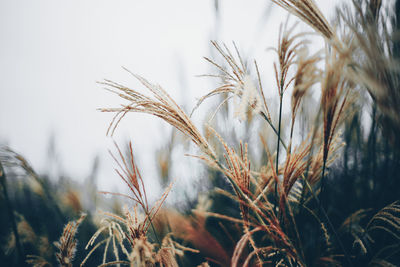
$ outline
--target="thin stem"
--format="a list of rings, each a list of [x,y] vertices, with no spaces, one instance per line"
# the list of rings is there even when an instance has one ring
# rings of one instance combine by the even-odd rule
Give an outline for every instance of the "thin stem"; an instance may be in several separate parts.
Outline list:
[[[282,84],[284,83],[281,83],[280,98],[279,116],[278,123],[278,131],[277,135],[278,135],[277,147],[276,166],[275,168],[278,176],[279,176],[279,169],[278,171],[279,165],[279,155],[280,149],[281,131],[281,126],[282,112],[283,88]],[[276,213],[277,211],[277,204],[279,200],[278,191],[278,180],[275,184],[275,192],[276,200],[274,204],[274,209]]]
[[[263,112],[260,112],[260,113],[262,116],[267,122],[271,127],[274,132],[278,137],[278,138],[282,145],[285,149],[286,150],[288,149],[287,146],[282,139],[278,133],[277,129],[276,129],[272,123],[268,118]]]
[[[326,165],[327,157],[324,157],[322,171],[321,179],[320,192],[319,211],[320,210],[324,207],[322,206],[323,200],[323,194],[325,186],[325,175]]]
[[[151,226],[155,237],[157,241],[157,244],[158,242],[161,248],[162,244],[155,229],[155,228],[151,219],[149,219],[150,223]],[[148,218],[150,218],[150,214],[148,210],[149,209],[144,209],[145,213]]]

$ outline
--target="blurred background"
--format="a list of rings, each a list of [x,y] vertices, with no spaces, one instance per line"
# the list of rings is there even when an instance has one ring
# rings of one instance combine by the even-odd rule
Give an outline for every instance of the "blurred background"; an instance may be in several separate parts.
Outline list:
[[[97,82],[108,79],[136,88],[143,88],[122,66],[162,86],[189,112],[195,105],[197,99],[216,86],[212,79],[195,76],[215,72],[211,65],[204,60],[204,56],[212,58],[214,53],[210,40],[215,40],[229,44],[234,40],[244,58],[257,59],[263,76],[271,78],[274,55],[268,48],[276,45],[280,24],[288,17],[286,12],[267,1],[181,1],[52,1],[48,0],[28,1],[0,1],[0,144],[9,146],[26,157],[37,172],[47,172],[52,176],[67,175],[78,181],[90,175],[95,163],[98,169],[97,175],[100,187],[109,189],[121,184],[114,172],[115,165],[107,151],[114,148],[113,140],[119,143],[131,140],[137,155],[137,160],[144,176],[156,176],[154,152],[169,141],[171,126],[142,114],[131,114],[124,119],[113,137],[105,136],[113,114],[100,113],[97,108],[118,106],[121,102],[119,98],[106,91]],[[325,15],[330,19],[338,1],[317,1]],[[194,114],[194,121],[202,120],[200,111]],[[180,179],[188,179],[178,172],[172,175]],[[299,31],[309,28],[303,23],[299,23]],[[267,85],[273,82],[266,78],[262,81]]]

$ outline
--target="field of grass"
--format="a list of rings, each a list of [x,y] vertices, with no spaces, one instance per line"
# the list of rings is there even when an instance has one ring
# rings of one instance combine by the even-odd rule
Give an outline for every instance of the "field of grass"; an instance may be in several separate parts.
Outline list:
[[[147,199],[152,190],[146,187],[135,159],[131,143],[122,147],[116,145],[111,150],[117,173],[129,190],[128,194],[117,192],[98,192],[95,179],[96,163],[92,174],[80,185],[65,177],[56,180],[44,174],[37,174],[23,156],[6,147],[0,149],[0,266],[285,266],[400,266],[400,96],[400,1],[353,0],[338,8],[336,21],[329,23],[313,0],[271,0],[297,18],[299,23],[306,23],[313,29],[313,33],[300,33],[292,19],[280,25],[279,43],[275,46],[274,76],[262,77],[257,61],[242,58],[238,44],[211,43],[218,55],[214,58],[205,58],[214,69],[206,78],[216,80],[216,87],[197,102],[191,114],[186,113],[163,88],[136,74],[131,73],[144,87],[134,90],[115,81],[105,80],[102,85],[121,98],[121,106],[99,109],[114,114],[107,134],[112,135],[124,117],[142,113],[159,118],[175,129],[165,148],[159,151],[153,167],[158,169],[164,192],[154,203]],[[196,153],[187,156],[204,164],[203,180],[206,191],[190,193],[196,200],[188,199],[185,205],[174,209],[164,204],[170,192],[180,181],[171,179],[170,170],[175,163],[171,161],[173,148],[186,141],[193,143]],[[219,104],[212,108],[203,124],[196,125],[190,116],[199,111],[209,98],[217,99]],[[325,45],[317,52],[311,52],[310,45],[311,34],[322,37]],[[273,80],[276,88],[263,88],[263,80]],[[276,103],[265,97],[267,90],[274,92]],[[240,121],[240,129],[232,126],[234,121]]]

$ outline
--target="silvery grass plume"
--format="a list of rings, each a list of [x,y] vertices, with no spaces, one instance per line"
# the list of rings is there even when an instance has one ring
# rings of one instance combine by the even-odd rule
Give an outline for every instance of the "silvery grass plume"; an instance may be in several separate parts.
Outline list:
[[[330,40],[335,38],[335,33],[325,17],[320,10],[313,0],[270,0],[274,3],[280,6],[301,19],[309,25],[315,30],[327,39]]]
[[[240,118],[243,122],[246,118],[247,111],[250,107],[251,112],[256,114],[261,111],[261,98],[252,79],[250,75],[246,75],[243,80],[243,84],[237,85],[235,89],[235,93],[239,95],[241,93],[240,103],[236,105],[235,116]]]
[[[138,75],[132,74],[136,78],[153,93],[154,98],[148,97],[134,90],[110,81],[108,81],[101,83],[115,90],[110,89],[108,90],[131,102],[127,105],[124,105],[120,108],[99,109],[104,112],[115,112],[116,114],[110,125],[110,130],[113,131],[123,117],[129,112],[137,112],[150,114],[161,118],[179,130],[191,139],[201,150],[206,156],[214,167],[216,164],[220,169],[222,166],[211,147],[198,130],[186,114],[176,103],[160,86],[151,84],[146,80]],[[234,180],[230,176],[226,176],[231,184],[237,191],[253,208],[257,208]],[[135,183],[137,183],[135,174],[133,178],[133,182],[129,189],[137,195],[135,196],[134,200],[139,200],[136,196],[140,197],[140,193],[136,193],[137,189]],[[131,172],[125,171],[128,177],[131,176]],[[123,160],[124,166],[126,162],[127,161]],[[122,179],[129,182],[128,179]],[[125,166],[125,170],[129,168]],[[258,219],[262,222],[262,218]]]
[[[122,98],[128,101],[128,103],[119,108],[105,108],[99,109],[103,112],[111,112],[116,113],[111,123],[107,133],[113,133],[121,120],[128,112],[134,112],[150,114],[160,118],[180,131],[189,138],[206,154],[215,157],[214,152],[190,119],[187,115],[160,85],[152,84],[142,77],[129,72],[138,80],[152,93],[153,97],[149,97],[135,90],[108,80],[100,84],[106,85],[108,90],[118,95]]]
[[[217,63],[213,60],[205,57],[206,60],[218,69],[219,74],[211,74],[203,75],[201,76],[219,78],[221,82],[221,85],[199,99],[191,114],[208,98],[218,95],[225,94],[227,95],[219,105],[210,120],[212,120],[220,108],[231,99],[236,97],[241,100],[235,104],[235,116],[243,120],[246,118],[246,114],[249,110],[251,114],[259,113],[272,125],[271,117],[264,95],[262,88],[260,75],[259,75],[257,63],[254,62],[257,73],[257,83],[255,83],[249,72],[247,67],[243,60],[235,43],[233,43],[236,53],[236,57],[224,43],[222,48],[217,42],[212,41],[212,44],[225,61],[226,66]]]

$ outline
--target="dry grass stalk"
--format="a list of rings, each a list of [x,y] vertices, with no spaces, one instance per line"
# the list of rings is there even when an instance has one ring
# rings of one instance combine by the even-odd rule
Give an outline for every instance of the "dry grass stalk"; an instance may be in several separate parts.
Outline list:
[[[129,260],[131,266],[152,266],[156,263],[156,259],[154,252],[153,253],[154,245],[149,242],[148,241],[145,237],[141,237],[143,238],[135,239],[134,245],[133,243],[132,248],[132,250],[130,254]]]
[[[354,87],[354,84],[346,79],[344,74],[341,72],[345,70],[345,61],[341,59],[337,52],[333,51],[330,56],[330,58],[327,62],[322,85],[321,105],[323,113],[323,141],[324,151],[323,160],[326,161],[333,138],[336,132],[337,128],[344,119],[347,112],[347,108],[350,106],[352,98],[348,96]]]
[[[150,208],[148,203],[147,198],[146,190],[144,186],[143,180],[135,162],[133,152],[131,141],[129,144],[129,158],[125,158],[118,146],[115,144],[119,155],[121,159],[120,162],[112,153],[111,155],[118,165],[120,169],[116,169],[116,171],[119,176],[125,183],[129,188],[132,195],[127,195],[119,193],[105,192],[100,192],[106,194],[110,194],[125,197],[133,201],[141,207],[146,216],[145,217],[143,222],[142,222],[140,231],[141,231],[145,234],[150,226],[152,221],[163,204],[173,186],[173,181],[169,184],[157,202]],[[137,218],[137,212],[135,207],[135,216],[132,217],[130,213],[126,213],[127,219],[129,220],[133,218],[136,220]]]
[[[308,167],[306,171],[306,176],[301,178],[308,180],[307,181],[310,186],[314,186],[321,181],[323,166],[323,162],[324,148],[322,138],[319,133],[315,133],[317,134],[312,138],[308,139],[311,146],[317,147],[318,151],[311,155],[308,160]],[[345,144],[342,140],[340,131],[337,131],[332,140],[330,144],[328,157],[325,165],[326,169],[334,163],[336,159],[340,156],[338,152]],[[314,130],[310,131],[313,132]]]
[[[290,85],[295,79],[295,77],[288,79],[289,69],[294,65],[296,57],[300,50],[300,48],[306,44],[306,41],[297,41],[299,37],[303,36],[305,34],[303,33],[292,35],[296,25],[295,23],[291,28],[287,29],[288,23],[288,19],[285,24],[280,26],[279,36],[278,43],[278,49],[270,48],[277,53],[278,57],[278,64],[274,63],[275,77],[276,82],[279,96],[283,96],[284,93]]]
[[[178,105],[161,86],[152,84],[142,77],[138,75],[131,73],[138,80],[153,94],[153,98],[144,95],[132,89],[108,80],[102,83],[107,86],[110,91],[118,95],[130,103],[119,108],[107,108],[99,109],[103,112],[111,112],[116,113],[110,125],[108,132],[112,134],[115,130],[122,118],[129,112],[147,113],[158,117],[173,126],[187,136],[206,154],[214,155],[214,153],[209,146],[207,142],[184,111]]]
[[[185,251],[188,251],[194,253],[199,253],[199,250],[192,249],[181,245],[172,239],[172,233],[169,233],[163,238],[162,245],[160,249],[157,253],[157,260],[160,264],[160,266],[169,267],[177,267],[179,266],[176,260],[176,256],[183,256]]]
[[[235,44],[234,44],[238,60],[233,55],[229,49],[225,44],[223,49],[217,42],[213,41],[211,42],[221,56],[223,57],[229,68],[220,65],[209,58],[204,58],[209,62],[216,67],[222,73],[219,75],[203,75],[208,76],[221,78],[222,85],[220,86],[201,98],[193,110],[192,113],[199,107],[204,100],[215,95],[222,94],[231,94],[231,96],[225,98],[218,107],[216,111],[224,104],[232,97],[236,96],[241,99],[239,104],[236,107],[235,115],[244,120],[246,111],[250,108],[251,112],[257,113],[261,111],[261,98],[251,77],[248,73],[247,67],[245,65]],[[216,112],[212,117],[213,118]]]
[[[296,24],[291,27],[293,28],[287,29],[288,19],[283,27],[281,24],[280,29],[278,43],[278,48],[275,50],[278,56],[279,71],[277,65],[278,64],[274,63],[275,78],[278,91],[279,99],[279,115],[278,120],[277,143],[275,166],[275,170],[279,172],[279,166],[280,146],[282,138],[281,135],[283,99],[285,91],[287,90],[290,85],[295,79],[295,77],[288,79],[289,70],[293,65],[298,52],[301,46],[305,44],[305,41],[298,41],[297,43],[297,38],[303,34],[291,35],[296,26]],[[274,189],[275,197],[274,209],[276,211],[279,200],[278,185],[279,183],[277,175]]]
[[[261,83],[261,79],[256,61],[254,62],[257,73],[258,84],[256,85],[250,75],[246,65],[245,65],[239,52],[235,44],[234,45],[236,54],[236,58],[228,47],[224,44],[222,48],[217,42],[212,41],[213,45],[226,62],[227,67],[225,67],[208,58],[204,58],[217,68],[221,73],[217,75],[202,75],[204,76],[220,78],[222,85],[207,94],[201,98],[193,109],[192,113],[208,98],[217,95],[225,95],[223,100],[213,114],[210,120],[214,118],[219,109],[232,98],[237,97],[240,99],[240,103],[235,105],[235,115],[244,120],[247,114],[260,113],[263,117],[270,125],[276,131],[272,123],[271,116],[266,101]]]
[[[317,64],[321,58],[319,53],[312,55],[308,55],[308,49],[305,47],[298,51],[297,56],[297,62],[296,60],[297,69],[294,80],[294,86],[291,98],[292,125],[291,126],[290,140],[292,139],[294,126],[295,121],[298,110],[303,99],[313,85],[320,81],[321,71],[317,68]]]
[[[246,143],[244,146],[244,151],[242,142],[240,142],[240,156],[236,154],[235,149],[229,148],[222,138],[213,130],[215,134],[223,145],[227,154],[224,157],[226,161],[227,166],[222,169],[223,173],[238,185],[242,192],[250,198],[254,198],[250,190],[251,171],[250,170],[250,162],[248,158],[248,148]],[[238,201],[242,216],[244,230],[245,234],[249,232],[249,226],[250,222],[249,213],[249,206],[246,200],[234,185],[234,189],[238,198]],[[255,243],[250,235],[250,242],[254,250],[258,250]],[[257,252],[258,263],[261,264],[261,259]]]
[[[270,0],[274,3],[280,6],[285,9],[289,12],[297,16],[312,27],[316,31],[329,40],[335,38],[335,34],[332,28],[326,19],[313,0]]]
[[[242,236],[241,240],[238,241],[240,242],[237,242],[234,252],[232,256],[232,261],[231,265],[232,267],[236,267],[238,264],[241,257],[241,255],[246,244],[252,234],[256,232],[261,230],[261,226],[250,231]]]
[[[223,139],[213,128],[209,127],[209,130],[213,132],[216,137],[220,140],[228,154],[227,158],[228,167],[226,167],[220,162],[215,158],[210,158],[202,156],[193,156],[205,161],[209,166],[215,168],[225,174],[236,193],[238,197],[238,201],[245,205],[251,209],[255,212],[256,219],[262,224],[264,224],[264,222],[260,215],[262,211],[255,203],[252,199],[253,197],[249,190],[245,188],[249,188],[249,182],[251,177],[247,176],[250,174],[248,163],[244,164],[242,159],[247,161],[247,157],[242,154],[243,157],[238,157],[235,152],[235,155],[233,150],[229,149],[227,145]],[[245,177],[241,176],[245,174]]]
[[[131,195],[127,195],[118,193],[102,192],[102,193],[126,197],[128,199],[132,200],[135,204],[132,211],[125,207],[124,217],[108,212],[104,213],[111,220],[103,220],[104,225],[92,236],[87,245],[86,249],[93,245],[98,236],[104,231],[108,233],[108,237],[102,241],[98,242],[90,251],[85,259],[80,266],[84,265],[87,260],[90,256],[100,245],[105,244],[103,259],[103,265],[128,263],[132,266],[151,266],[157,262],[157,255],[154,251],[155,245],[148,241],[147,236],[148,231],[166,199],[174,183],[169,185],[156,203],[150,208],[148,201],[143,179],[135,162],[131,143],[129,143],[129,158],[125,157],[117,145],[116,146],[120,159],[120,161],[111,153],[119,168],[115,170],[120,177],[130,189]],[[167,252],[166,248],[161,247],[162,251],[158,258],[164,266],[175,266],[173,261],[167,259]],[[108,249],[111,243],[112,244],[115,261],[107,262],[106,258]],[[120,261],[118,245],[129,261]],[[124,240],[128,241],[130,247],[129,251],[124,244]],[[138,205],[144,213],[142,217],[138,210]],[[154,234],[156,233],[153,226]]]
[[[346,116],[348,108],[354,99],[355,93],[352,89],[354,89],[355,85],[354,83],[346,79],[346,77],[343,73],[346,69],[347,60],[344,60],[341,54],[334,49],[330,54],[326,53],[327,55],[324,77],[323,76],[322,88],[321,105],[323,116],[323,161],[321,182],[320,189],[320,196],[324,197],[325,175],[326,165],[332,142],[337,129],[344,120]],[[322,207],[322,201],[320,198],[320,207]]]
[[[398,88],[400,84],[398,62],[398,54],[396,47],[398,41],[397,32],[392,32],[393,23],[388,23],[391,19],[387,12],[381,12],[382,8],[383,10],[381,1],[370,1],[368,8],[363,8],[361,1],[353,1],[354,6],[356,13],[355,17],[349,9],[342,9],[340,15],[344,22],[344,26],[349,30],[349,35],[352,39],[351,45],[353,48],[348,78],[355,83],[364,86],[371,97],[379,112],[380,117],[379,122],[385,129],[385,133],[397,147],[399,144],[395,139],[400,131],[400,118],[398,115],[400,112],[400,96]]]
[[[278,233],[273,241],[280,240],[294,253],[292,255],[299,260],[304,257],[301,246],[301,243],[292,208],[288,200],[291,189],[296,181],[303,176],[309,162],[304,159],[309,154],[311,147],[306,141],[300,146],[298,153],[289,153],[286,159],[285,165],[279,173],[283,173],[283,181],[280,183],[278,176],[279,174],[274,167],[271,155],[264,139],[262,137],[261,139],[268,157],[272,172],[273,179],[275,182],[275,190],[279,203],[279,220],[277,216],[278,212],[275,212],[270,208],[271,204],[266,206],[267,208],[265,212],[269,219],[267,219],[268,223],[268,227],[273,226],[271,232],[275,231]],[[288,236],[288,235],[291,230],[295,236],[292,241]],[[283,217],[284,227],[286,226],[286,233],[282,228],[280,224]],[[301,249],[296,250],[292,242],[297,242],[297,246]],[[261,194],[265,194],[265,189],[264,189],[257,199],[259,199]],[[289,218],[287,216],[286,210],[288,210]]]
[[[132,200],[139,205],[147,212],[149,208],[148,205],[147,196],[142,177],[135,163],[132,145],[130,141],[129,146],[129,158],[125,158],[123,154],[117,144],[115,144],[120,160],[119,160],[110,152],[111,156],[118,165],[119,169],[114,169],[119,176],[129,188],[132,195],[126,197]]]
[[[280,256],[280,261],[285,262],[288,266],[292,266],[296,263],[300,266],[304,266],[298,258],[295,251],[293,251],[291,246],[285,248],[285,245],[288,245],[283,237],[282,232],[276,231],[271,225],[269,230],[268,230],[261,226],[256,227],[247,233],[243,235],[241,239],[237,242],[232,258],[231,266],[238,266],[243,255],[244,249],[251,238],[252,235],[260,231],[266,231],[266,234],[271,235],[275,238],[274,246],[268,246],[254,249],[251,253],[248,254],[241,266],[247,266],[250,264],[251,258],[260,253],[264,254],[262,264],[274,264],[269,259],[273,257]],[[283,244],[283,248],[279,247]],[[275,258],[275,265],[277,261]]]
[[[307,168],[308,161],[308,157],[311,150],[312,145],[308,137],[300,146],[296,148],[289,154],[288,154],[284,165],[283,178],[283,191],[282,195],[288,196],[296,182],[300,179],[305,172]]]
[[[238,202],[242,217],[239,219],[216,213],[195,211],[196,220],[177,215],[169,216],[170,224],[174,231],[197,248],[209,255],[211,260],[221,264],[229,264],[229,257],[221,245],[208,232],[205,227],[205,215],[229,221],[243,226],[244,234],[237,244],[231,263],[233,267],[239,264],[249,265],[254,263],[253,258],[257,256],[258,264],[267,263],[282,265],[303,265],[305,259],[292,209],[293,201],[299,202],[301,189],[306,196],[308,189],[319,204],[318,199],[312,189],[320,181],[322,193],[326,168],[338,157],[335,153],[341,146],[339,127],[344,119],[351,99],[350,91],[355,88],[354,80],[350,80],[346,73],[351,66],[351,53],[355,49],[349,38],[343,40],[350,45],[345,49],[313,0],[271,0],[277,4],[298,16],[326,38],[327,42],[333,46],[326,50],[326,63],[324,73],[316,67],[322,57],[319,52],[310,56],[305,48],[307,41],[301,38],[305,33],[293,34],[295,25],[287,30],[287,23],[281,28],[277,50],[278,62],[274,64],[275,76],[280,102],[279,120],[277,130],[272,123],[263,92],[258,67],[255,62],[259,84],[254,83],[235,45],[236,55],[231,52],[226,45],[221,46],[215,42],[211,42],[225,62],[226,67],[208,58],[205,59],[218,69],[219,75],[206,75],[222,79],[222,84],[200,99],[193,111],[208,97],[223,94],[225,97],[215,112],[231,98],[238,98],[241,102],[236,106],[235,115],[245,120],[244,114],[249,111],[259,113],[264,117],[278,136],[275,162],[264,141],[269,163],[259,172],[251,171],[247,145],[240,144],[240,153],[229,147],[219,134],[210,127],[206,131],[215,134],[224,148],[225,163],[220,162],[207,140],[200,133],[189,118],[160,86],[151,84],[141,77],[133,74],[140,82],[152,92],[153,97],[148,97],[136,91],[110,81],[104,81],[106,86],[113,88],[113,92],[130,102],[120,108],[101,110],[116,113],[109,130],[113,132],[122,118],[129,112],[147,113],[161,118],[188,136],[206,155],[196,156],[221,172],[227,177],[237,196],[227,195]],[[172,240],[166,241],[170,245],[162,245],[156,255],[146,239],[147,228],[154,218],[151,214],[156,214],[165,198],[161,197],[161,204],[150,210],[142,192],[143,183],[135,165],[132,172],[123,159],[119,166],[122,171],[118,172],[133,193],[132,199],[139,203],[145,212],[144,220],[139,220],[137,214],[126,213],[125,218],[118,218],[127,228],[126,235],[136,254],[135,259],[143,259],[153,255],[162,266],[177,266],[175,244]],[[292,152],[292,136],[297,114],[302,101],[308,90],[321,81],[322,93],[320,107],[323,116],[322,137],[317,124],[312,138],[308,137]],[[281,139],[282,106],[284,94],[292,84],[293,88],[291,111],[292,115],[290,141],[284,164],[279,165],[279,152]],[[264,232],[267,245],[259,248],[252,235]],[[328,232],[324,224],[315,213],[328,248],[330,245]],[[268,199],[273,183],[275,187],[276,201],[271,203]],[[335,263],[332,258],[320,258],[320,262]],[[148,255],[139,255],[136,246],[140,246]],[[250,242],[252,250],[245,256],[245,247]],[[297,64],[297,72],[291,78],[291,68]],[[220,255],[208,251],[210,246],[216,248]],[[380,2],[373,2],[377,5],[370,8],[379,10]],[[325,212],[322,208],[328,224],[334,230]],[[306,189],[297,181],[304,179]],[[255,186],[257,195],[253,195],[252,182]],[[313,146],[320,148],[313,156]],[[304,205],[302,193],[300,204]],[[281,258],[274,261],[270,258]]]
[[[65,227],[59,241],[54,243],[54,244],[58,250],[56,257],[59,263],[63,267],[72,267],[72,263],[74,258],[75,250],[76,252],[77,241],[75,238],[78,228],[86,216],[86,214],[82,214],[80,218],[76,221],[69,222]]]
[[[125,216],[123,217],[110,213],[103,213],[112,219],[110,220],[103,220],[104,225],[95,233],[87,244],[86,249],[93,245],[101,232],[106,232],[109,236],[102,241],[97,243],[90,251],[85,259],[81,264],[82,267],[89,257],[100,245],[105,244],[105,247],[103,257],[103,265],[121,263],[127,263],[132,266],[153,266],[156,262],[162,266],[177,266],[176,259],[175,258],[177,255],[182,256],[184,251],[198,252],[197,251],[181,246],[170,238],[170,234],[165,237],[162,242],[160,248],[157,252],[155,251],[156,245],[150,242],[147,237],[147,230],[143,222],[144,220],[139,215],[135,207],[133,213],[126,209],[125,210]],[[107,254],[110,244],[112,244],[112,251],[116,260],[107,262]],[[121,261],[119,258],[119,247],[128,260],[129,261]],[[129,248],[124,245],[124,240],[128,240]]]

